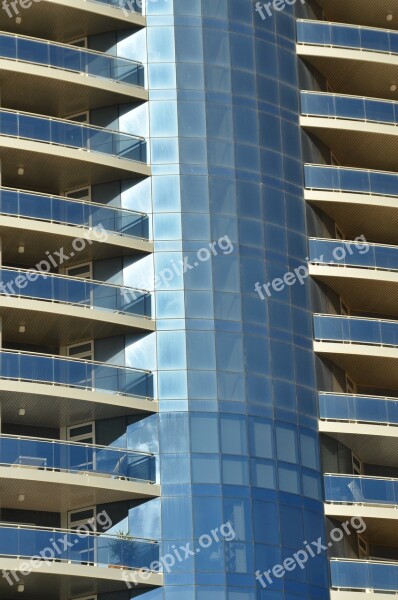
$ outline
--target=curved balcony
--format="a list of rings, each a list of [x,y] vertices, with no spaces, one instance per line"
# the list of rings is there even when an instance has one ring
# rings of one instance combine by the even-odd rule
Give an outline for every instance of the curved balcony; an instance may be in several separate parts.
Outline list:
[[[310,20],[297,20],[297,53],[324,75],[332,88],[344,93],[378,97],[389,97],[393,99],[397,96],[385,83],[395,81],[398,62],[398,31],[378,28]]]
[[[395,244],[397,239],[396,234],[398,227],[398,173],[325,165],[306,164],[304,168],[305,184],[305,199],[325,212],[343,229],[349,237],[355,238],[358,231],[362,232],[367,239],[379,240],[388,243]]]
[[[125,569],[134,569],[138,587],[162,585],[162,574],[151,569],[159,558],[159,546],[156,541],[131,537],[128,533],[116,535],[105,533],[91,533],[82,531],[0,523],[0,566],[4,571],[8,569],[18,572],[20,567],[21,571],[27,559],[32,559],[32,569],[24,580],[25,592],[31,597],[51,597],[37,592],[41,589],[51,589],[54,597],[58,597],[62,587],[72,586],[74,593],[87,593],[92,594],[117,591],[123,589]],[[9,596],[10,584],[3,577],[0,587],[2,597]],[[151,572],[142,577],[140,570],[144,568]]]
[[[78,106],[96,108],[124,102],[131,102],[132,97],[138,100],[147,100],[148,95],[144,88],[144,66],[139,62],[92,50],[4,32],[0,32],[0,71],[4,85],[2,100],[3,106],[15,106],[22,110],[31,111],[38,109],[43,113],[57,115],[62,107],[62,114],[72,114],[77,112]],[[23,94],[27,87],[31,94]],[[76,98],[79,98],[80,105],[76,104]]]
[[[325,315],[316,314],[314,318],[314,351],[323,357],[335,363],[348,373],[358,385],[394,389],[398,387],[398,373],[397,369],[398,349],[398,321],[352,317]]]
[[[302,126],[316,136],[334,152],[341,162],[348,164],[357,164],[363,167],[374,169],[382,169],[394,171],[396,167],[395,155],[398,150],[398,102],[377,99],[326,93],[301,91],[301,98],[302,115],[300,121]],[[371,146],[373,152],[368,152]]]
[[[394,592],[398,591],[398,563],[390,561],[341,559],[332,558],[330,562],[331,574],[331,583],[333,588],[337,588],[341,590],[359,590],[377,592]],[[344,594],[341,598],[347,598]]]
[[[391,315],[398,314],[398,247],[369,243],[314,238],[309,240],[309,274],[330,287],[343,298],[353,311],[364,312],[376,312]]]
[[[5,339],[15,341],[18,322],[26,324],[23,339],[24,343],[43,344],[61,346],[73,343],[77,340],[111,336],[137,330],[154,331],[155,323],[150,319],[152,295],[145,291],[74,277],[43,273],[36,270],[27,270],[2,267],[0,271],[0,315],[2,319],[2,332]]]
[[[35,384],[41,384],[71,388],[97,393],[101,393],[139,398],[146,400],[153,398],[153,381],[151,372],[127,367],[123,367],[91,361],[86,361],[65,357],[26,352],[21,352],[3,349],[0,353],[0,390],[5,380]],[[61,394],[61,390],[53,390],[53,394]],[[111,401],[108,395],[108,402]]]
[[[17,496],[21,494],[25,495],[24,510],[44,510],[52,512],[71,510],[83,505],[95,505],[126,500],[151,498],[160,495],[160,488],[155,484],[156,474],[155,456],[147,453],[115,448],[53,440],[6,435],[0,435],[0,476],[7,484],[2,499],[3,505],[12,506]],[[28,487],[30,494],[25,494]]]
[[[128,251],[149,252],[153,251],[153,245],[149,240],[149,222],[146,214],[109,205],[11,188],[0,187],[0,231],[3,260],[13,263],[17,262],[17,249],[14,241],[24,235],[25,255],[30,264],[38,264],[43,258],[42,248],[46,248],[51,256],[63,246],[66,256],[72,256],[74,239],[89,240],[79,253],[79,260],[83,262],[120,255]]]
[[[2,178],[12,185],[18,178],[16,165],[24,165],[24,181],[29,188],[40,187],[40,182],[44,181],[56,189],[71,189],[81,186],[82,179],[88,185],[108,179],[132,177],[134,175],[150,175],[150,170],[146,163],[146,141],[140,137],[90,125],[76,123],[63,119],[58,119],[0,108],[0,157],[2,161]]]

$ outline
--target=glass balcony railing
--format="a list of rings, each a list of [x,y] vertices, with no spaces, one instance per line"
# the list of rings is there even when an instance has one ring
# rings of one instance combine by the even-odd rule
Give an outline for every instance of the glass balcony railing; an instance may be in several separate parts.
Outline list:
[[[28,113],[22,113],[4,109],[0,109],[0,135],[19,138],[94,152],[101,153],[142,163],[146,162],[146,147],[145,140],[140,137],[90,125],[76,123],[67,120],[45,117]]]
[[[105,533],[92,533],[76,530],[54,529],[24,525],[0,523],[0,556],[28,558],[33,557],[37,560],[43,551],[48,558],[49,554],[48,549],[53,549],[53,556],[49,560],[81,564],[93,564],[100,567],[107,567],[112,565],[130,568],[149,568],[151,564],[159,559],[159,545],[152,541],[132,537],[125,533],[121,532],[116,535],[109,535]],[[54,539],[62,543],[54,544]]]
[[[330,563],[331,571],[331,583],[333,588],[369,590],[385,592],[394,592],[398,591],[398,563],[396,562],[369,560],[331,559]]]
[[[326,46],[330,46],[378,52],[390,54],[398,54],[398,32],[390,30],[333,23],[316,21],[300,20],[297,23],[297,42],[303,44]]]
[[[307,189],[348,192],[386,196],[398,196],[398,173],[367,170],[342,167],[338,166],[312,165],[307,164],[304,169],[305,177],[305,186]]]
[[[362,503],[376,505],[394,505],[398,506],[398,479],[392,479],[360,476],[329,474],[324,474],[325,498],[326,502],[339,503]]]
[[[60,224],[88,228],[102,228],[108,232],[145,240],[149,239],[148,219],[147,214],[88,201],[86,202],[65,197],[55,196],[10,188],[0,187],[0,215],[14,216]]]
[[[398,125],[398,102],[353,96],[326,93],[301,91],[301,106],[302,114],[308,116],[315,116],[363,121],[395,125]]]
[[[398,321],[393,321],[342,316],[320,315],[314,315],[314,334],[316,340],[326,341],[343,342],[388,346],[398,346]]]
[[[0,57],[39,65],[43,65],[58,69],[95,76],[142,87],[144,83],[144,76],[143,65],[138,62],[70,45],[61,44],[33,38],[5,33],[0,33]]]
[[[0,295],[14,296],[63,303],[126,314],[151,318],[151,294],[145,291],[84,279],[40,272],[36,270],[27,270],[12,268],[0,268]]]
[[[24,466],[39,469],[58,470],[71,473],[81,472],[94,474],[107,475],[113,478],[121,478],[138,481],[155,482],[155,457],[146,453],[134,452],[130,450],[63,441],[38,439],[5,435],[0,435],[0,464],[10,466]]]
[[[347,394],[338,394],[322,392],[319,395],[319,404],[320,418],[326,420],[371,423],[398,426],[398,398],[390,398],[366,396]]]
[[[85,390],[129,396],[139,397],[143,399],[153,399],[153,377],[151,372],[147,371],[96,362],[57,356],[7,350],[1,350],[0,355],[0,380],[11,380],[70,387]],[[55,389],[54,394],[60,395]]]
[[[398,246],[392,246],[357,242],[323,239],[309,239],[309,254],[310,262],[325,264],[331,264],[351,266],[364,268],[394,271],[398,271]]]

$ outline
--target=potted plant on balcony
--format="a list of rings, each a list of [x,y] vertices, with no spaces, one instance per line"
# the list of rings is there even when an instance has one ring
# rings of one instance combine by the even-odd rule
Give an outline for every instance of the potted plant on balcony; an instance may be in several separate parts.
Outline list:
[[[112,558],[116,562],[108,566],[111,568],[128,569],[134,567],[134,559],[137,554],[137,550],[136,546],[133,542],[134,539],[129,532],[117,531],[115,534],[115,539],[110,543],[109,548]]]

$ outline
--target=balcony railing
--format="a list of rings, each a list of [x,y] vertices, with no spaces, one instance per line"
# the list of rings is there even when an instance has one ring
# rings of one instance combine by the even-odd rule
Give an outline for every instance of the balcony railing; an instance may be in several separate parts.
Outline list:
[[[387,505],[398,506],[398,479],[360,476],[329,474],[324,474],[325,496],[325,501],[333,503],[344,503],[353,504],[358,503],[376,505]]]
[[[313,238],[309,240],[309,254],[310,262],[329,265],[333,264],[337,265],[358,267],[379,270],[398,271],[398,246],[390,246],[386,245],[356,242]]]
[[[298,20],[297,25],[297,42],[301,44],[338,47],[350,49],[356,49],[364,51],[371,51],[389,54],[398,54],[398,32],[392,30],[334,23],[324,22],[309,20]]]
[[[151,372],[147,371],[101,363],[94,361],[86,361],[65,357],[7,350],[1,350],[0,355],[0,386],[2,380],[10,380],[62,386],[85,390],[137,397],[149,400],[153,398],[153,377]],[[55,390],[54,394],[59,396],[59,391]]]
[[[0,271],[0,296],[12,296],[42,300],[79,306],[150,318],[151,314],[151,294],[145,291],[80,278],[40,272],[36,270],[28,270],[2,267]]]
[[[375,397],[362,395],[340,394],[321,392],[319,395],[319,402],[320,418],[325,420],[351,422],[356,422],[398,426],[398,398],[393,398]]]
[[[159,546],[155,541],[132,537],[127,534],[112,535],[105,533],[89,533],[87,529],[75,530],[57,529],[4,523],[0,523],[0,556],[7,557],[36,558],[45,555],[44,559],[79,564],[93,564],[99,567],[120,566],[128,568],[149,568],[151,564],[159,559]],[[48,549],[52,549],[53,557],[50,553]],[[53,543],[55,538],[59,544]]]
[[[314,331],[315,339],[321,341],[327,341],[387,346],[398,346],[398,321],[392,321],[377,319],[372,319],[353,317],[322,315],[314,315]]]
[[[398,173],[350,168],[337,166],[315,165],[306,164],[305,167],[305,185],[307,189],[347,192],[385,196],[398,196]]]
[[[13,137],[93,152],[101,153],[142,163],[146,162],[146,147],[144,138],[90,125],[75,123],[68,120],[45,117],[29,113],[22,113],[6,109],[0,109],[0,135]]]
[[[58,69],[99,77],[142,87],[144,83],[144,76],[143,65],[138,62],[103,53],[74,46],[23,36],[1,32],[0,37],[0,58],[4,58],[39,65],[43,65]]]
[[[301,104],[302,114],[308,116],[314,116],[338,119],[353,120],[394,125],[398,125],[398,102],[386,100],[381,100],[356,96],[332,94],[328,93],[301,91]]]
[[[112,478],[117,478],[154,483],[155,479],[155,457],[151,454],[123,449],[65,441],[39,439],[28,437],[11,436],[1,434],[0,439],[0,465],[13,466],[21,466],[39,469],[54,470],[72,473],[89,473],[101,475],[107,475]]]
[[[398,591],[398,562],[368,560],[331,559],[330,563],[331,571],[331,583],[333,588],[346,589],[354,589],[391,592]]]
[[[66,225],[82,227],[89,229],[100,228],[112,233],[125,236],[148,240],[148,216],[144,213],[134,211],[88,201],[75,200],[66,197],[56,196],[4,187],[0,187],[0,214],[9,216],[13,216]]]

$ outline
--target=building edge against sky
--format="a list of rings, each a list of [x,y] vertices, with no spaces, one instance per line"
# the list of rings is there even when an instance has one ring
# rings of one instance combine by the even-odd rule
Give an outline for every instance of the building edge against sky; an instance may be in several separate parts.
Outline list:
[[[126,600],[139,596],[146,600],[348,600],[398,589],[395,507],[397,439],[394,429],[398,383],[393,361],[398,359],[395,247],[398,179],[394,176],[398,106],[393,103],[398,45],[393,32],[372,29],[398,26],[394,14],[358,0],[296,3],[262,19],[252,0],[147,0],[143,16],[113,1],[47,0],[21,12],[21,20],[1,14],[0,67],[3,76],[0,118],[2,282],[11,283],[48,258],[54,276],[29,284],[27,293],[1,292],[2,346],[0,367],[2,476],[6,483],[1,499],[0,569],[18,571],[19,556],[37,554],[53,530],[73,530],[94,520],[96,533],[43,568],[10,583],[4,576],[0,584],[3,600]],[[131,574],[188,545],[191,551],[163,572],[123,580]],[[280,576],[276,567],[319,539],[330,546]],[[296,271],[312,277],[260,294],[256,288]],[[230,522],[235,536],[220,536],[205,548],[200,543]],[[69,259],[54,264],[61,244]],[[75,244],[83,229],[88,244]]]

